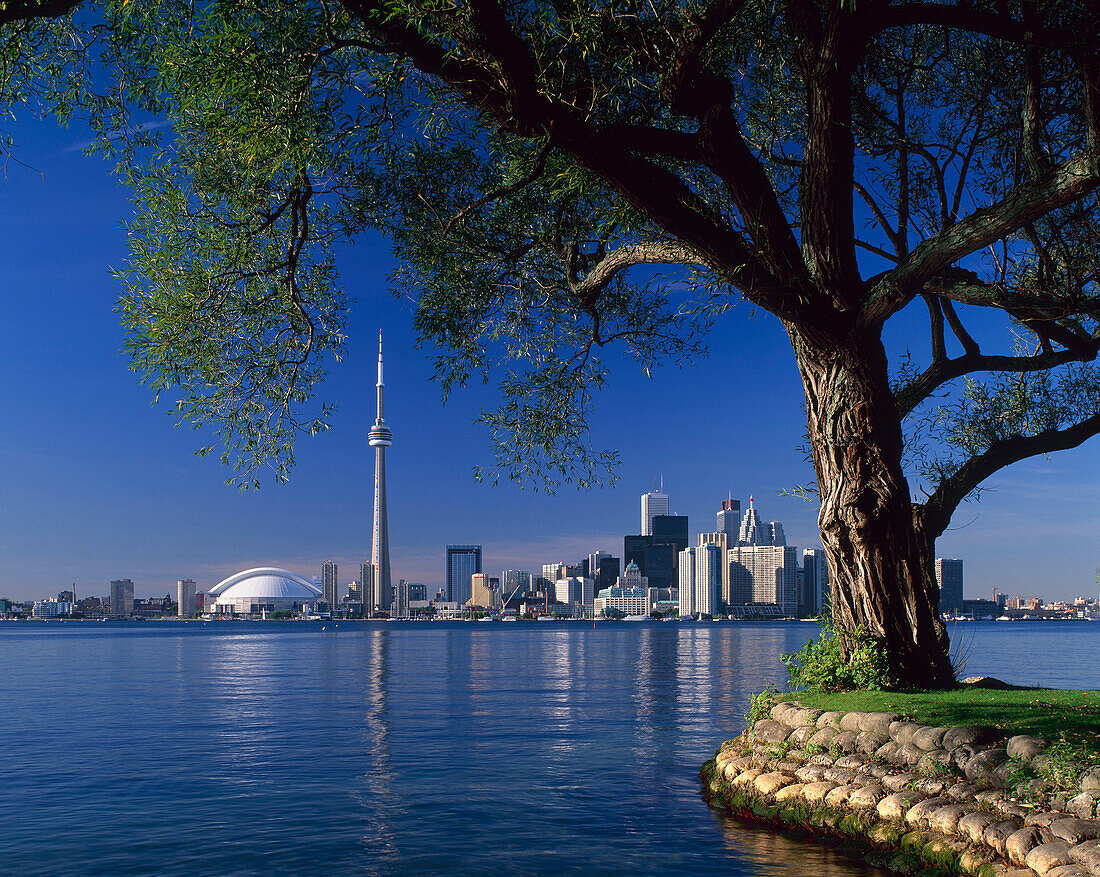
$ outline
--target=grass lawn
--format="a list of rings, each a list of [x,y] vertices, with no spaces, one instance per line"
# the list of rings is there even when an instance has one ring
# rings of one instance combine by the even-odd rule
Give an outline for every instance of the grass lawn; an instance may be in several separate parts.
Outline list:
[[[1022,689],[1004,690],[962,688],[946,692],[889,692],[861,691],[834,693],[806,690],[777,695],[777,699],[796,699],[808,707],[826,710],[895,712],[913,721],[936,726],[980,724],[996,726],[1011,734],[1031,734],[1054,742],[1063,741],[1095,755],[1094,763],[1100,763],[1100,691],[1041,689]]]

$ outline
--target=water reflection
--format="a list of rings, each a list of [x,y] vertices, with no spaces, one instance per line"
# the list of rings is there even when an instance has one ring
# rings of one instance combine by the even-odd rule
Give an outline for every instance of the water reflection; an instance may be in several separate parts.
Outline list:
[[[749,826],[728,817],[721,818],[720,831],[721,842],[727,850],[751,864],[750,874],[759,875],[812,875],[818,877],[887,877],[889,872],[866,864],[843,853],[826,843],[810,842],[762,827]]]

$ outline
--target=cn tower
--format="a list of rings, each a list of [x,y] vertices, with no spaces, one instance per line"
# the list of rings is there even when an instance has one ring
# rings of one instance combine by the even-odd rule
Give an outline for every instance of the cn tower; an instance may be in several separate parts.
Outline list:
[[[378,609],[388,608],[392,591],[390,565],[386,496],[385,451],[392,443],[392,434],[385,424],[383,416],[383,396],[384,392],[382,348],[382,334],[380,329],[376,390],[377,394],[377,418],[369,433],[369,445],[375,448],[375,466],[374,517],[372,563],[374,576],[372,594],[363,594],[372,604],[366,608],[368,617]]]

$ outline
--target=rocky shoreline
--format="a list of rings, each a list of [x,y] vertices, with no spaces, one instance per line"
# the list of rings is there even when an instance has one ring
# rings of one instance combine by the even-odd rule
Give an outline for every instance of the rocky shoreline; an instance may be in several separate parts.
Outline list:
[[[900,873],[960,873],[989,877],[1100,877],[1100,767],[1058,765],[1074,779],[1061,785],[1048,779],[1053,760],[1045,740],[1028,736],[1009,736],[990,726],[931,727],[904,720],[894,713],[826,712],[786,700],[773,706],[768,717],[759,718],[739,737],[726,743],[701,770],[707,801],[744,819],[852,842],[869,861]]]

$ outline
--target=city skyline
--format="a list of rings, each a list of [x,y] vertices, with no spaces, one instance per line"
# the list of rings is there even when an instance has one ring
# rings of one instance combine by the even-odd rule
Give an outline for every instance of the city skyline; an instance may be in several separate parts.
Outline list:
[[[663,472],[670,513],[689,516],[693,533],[710,532],[722,499],[754,497],[766,519],[782,521],[788,545],[818,546],[815,505],[780,492],[814,480],[803,453],[802,392],[788,342],[779,322],[743,306],[722,317],[711,336],[710,358],[681,369],[666,366],[645,379],[627,355],[612,350],[608,385],[595,398],[591,433],[595,447],[620,451],[619,486],[582,493],[565,486],[555,495],[475,482],[473,468],[491,462],[491,435],[473,422],[477,411],[500,401],[494,387],[463,387],[442,407],[429,349],[417,350],[408,302],[391,298],[385,280],[394,266],[386,241],[367,237],[338,254],[339,268],[357,304],[352,314],[345,362],[332,365],[320,398],[340,403],[331,433],[299,440],[290,484],[244,494],[223,484],[231,471],[192,452],[214,436],[173,428],[168,405],[157,406],[127,367],[115,304],[119,285],[107,269],[124,267],[128,194],[101,160],[80,153],[86,133],[22,119],[12,126],[17,155],[33,169],[12,165],[2,184],[8,204],[2,253],[10,310],[0,332],[0,406],[0,596],[30,600],[77,584],[78,593],[106,595],[110,581],[131,578],[138,596],[174,593],[177,580],[190,578],[205,588],[242,569],[271,565],[314,576],[327,558],[350,572],[371,555],[371,456],[367,438],[374,416],[375,336],[381,326],[392,349],[403,351],[399,372],[391,372],[387,422],[402,435],[400,453],[387,460],[393,578],[440,585],[445,544],[481,543],[488,569],[538,569],[543,561],[574,561],[599,549],[618,555],[623,533],[637,532],[639,495]],[[936,548],[937,556],[966,558],[968,594],[1045,592],[1052,600],[1096,591],[1093,571],[1100,559],[1100,439],[1075,450],[1023,462],[992,477],[981,503],[962,506]],[[891,322],[886,340],[893,350],[904,349],[917,322],[903,314]]]

